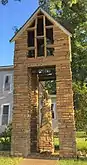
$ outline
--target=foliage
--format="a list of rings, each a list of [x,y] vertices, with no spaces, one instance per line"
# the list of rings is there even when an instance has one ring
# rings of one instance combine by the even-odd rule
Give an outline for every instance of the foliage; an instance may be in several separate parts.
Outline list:
[[[54,137],[54,150],[59,150],[59,139],[56,137]]]
[[[45,84],[47,91],[48,89],[49,94],[55,94],[56,92],[56,84],[55,80],[50,80],[52,81],[46,81]]]
[[[11,146],[11,134],[12,128],[12,124],[10,123],[7,127],[3,133],[2,131],[2,134],[0,136],[0,150],[7,151],[5,150],[10,150]]]
[[[73,160],[62,160],[58,161],[58,164],[56,165],[87,165],[87,160],[77,160],[71,159]]]
[[[4,137],[5,138],[10,137],[11,138],[12,125],[12,123],[10,123],[6,128],[4,132],[3,131],[1,135],[0,136],[0,137]]]
[[[83,130],[87,132],[87,88],[85,84],[84,84],[82,87],[80,83],[76,84],[77,83],[73,83],[74,100],[75,110],[76,125],[77,130]]]
[[[50,14],[53,16],[62,24],[70,31],[72,32],[72,65],[73,77],[73,81],[78,82],[76,81],[81,81],[82,85],[83,84],[87,76],[87,41],[87,0],[84,0],[82,3],[82,0],[65,0],[67,1],[61,0],[39,0],[39,4],[42,5],[43,8],[45,8],[45,10],[49,10]]]
[[[8,2],[8,0],[0,0],[0,1],[2,5],[6,5]],[[13,0],[16,1],[22,1],[20,0]]]
[[[86,142],[85,138],[76,138],[76,143],[78,152],[79,151],[86,151],[87,153],[87,140]],[[59,139],[58,138],[54,138],[54,144],[55,150],[59,150]]]
[[[87,151],[87,140],[86,142],[85,138],[77,138],[76,140],[77,146],[77,150],[82,151]]]
[[[74,102],[75,109],[76,123],[77,129],[81,129],[85,127],[86,131],[87,121],[87,89],[85,85],[84,87],[84,84],[87,80],[87,0],[82,1],[82,0],[59,0],[39,0],[39,4],[52,15],[56,19],[63,25],[65,26],[65,28],[69,30],[72,34],[72,68],[73,78]],[[50,83],[50,82],[46,84],[49,91],[53,93],[54,91],[53,92],[55,85],[55,81],[54,83]]]
[[[9,137],[5,138],[4,137],[0,138],[0,151],[10,151],[11,147],[11,142]]]
[[[76,133],[76,137],[79,138],[86,138],[86,133],[82,131],[77,131]]]
[[[0,157],[0,165],[18,165],[18,163],[23,159],[21,158],[8,157]]]

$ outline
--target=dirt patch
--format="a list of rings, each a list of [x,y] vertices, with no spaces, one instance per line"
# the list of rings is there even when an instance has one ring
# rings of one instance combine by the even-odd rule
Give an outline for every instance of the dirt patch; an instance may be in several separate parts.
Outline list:
[[[51,160],[37,159],[25,159],[18,165],[56,165],[57,164],[57,160]]]

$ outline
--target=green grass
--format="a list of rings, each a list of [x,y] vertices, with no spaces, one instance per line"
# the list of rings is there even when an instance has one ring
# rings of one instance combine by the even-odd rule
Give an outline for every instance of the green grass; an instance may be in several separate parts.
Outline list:
[[[87,151],[87,141],[85,141],[85,138],[77,138],[76,140],[77,146],[77,150],[83,151],[83,150]]]
[[[57,161],[59,162],[55,165],[87,165],[87,160],[82,160],[84,161],[78,160],[79,161],[75,160],[60,160],[62,161]]]
[[[79,151],[85,151],[83,150],[87,151],[87,141],[85,141],[85,138],[78,138],[76,139],[77,149]],[[54,147],[55,145],[57,149],[58,147],[56,146],[59,146],[59,142],[58,138],[54,138]]]
[[[76,137],[79,138],[86,138],[87,136],[85,132],[83,131],[80,131],[76,132]]]
[[[54,146],[58,146],[59,144],[59,139],[58,138],[54,138]]]
[[[5,157],[0,157],[0,165],[18,165],[21,160],[21,158],[17,158]]]
[[[0,165],[19,165],[19,163],[21,160],[21,158],[16,158],[4,157],[0,157]],[[56,161],[58,162],[54,165],[87,165],[87,160],[82,160],[84,161],[80,160],[59,160],[61,161]]]

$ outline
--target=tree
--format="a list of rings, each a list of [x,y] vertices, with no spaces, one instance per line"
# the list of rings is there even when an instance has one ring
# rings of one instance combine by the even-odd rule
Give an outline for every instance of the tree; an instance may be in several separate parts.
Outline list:
[[[85,82],[84,84],[81,88],[81,84],[79,82],[76,84],[77,83],[73,83],[73,87],[74,97],[75,113],[76,125],[77,130],[83,130],[87,132],[87,88]]]
[[[87,55],[86,57],[87,51],[87,43],[86,45],[87,39],[87,0],[84,0],[82,3],[82,0],[47,0],[39,0],[39,4],[46,10],[49,10],[49,13],[62,24],[71,32],[72,32],[73,37],[72,38],[72,64],[73,80],[77,82],[77,81],[81,81],[81,84],[83,84],[87,76]]]
[[[8,0],[0,0],[0,1],[2,5],[6,5],[8,2]],[[22,1],[20,0],[13,0],[16,1]]]
[[[54,17],[70,31],[71,31],[73,36],[72,39],[72,67],[73,77],[73,81],[76,82],[80,81],[81,83],[81,85],[83,85],[85,80],[86,80],[87,76],[87,40],[87,0],[84,0],[82,3],[82,0],[46,0],[39,0],[39,4],[43,6],[42,7],[46,10],[49,10],[49,13]]]
[[[81,1],[83,0],[39,0],[39,4],[57,20],[69,30],[72,34],[72,64],[73,82],[74,101],[75,111],[76,121],[76,125],[77,129],[87,128],[87,87],[85,84],[85,83],[87,79],[87,0]],[[51,83],[49,82],[47,83],[46,84],[48,89],[51,91],[54,90],[55,83]]]
[[[56,94],[56,84],[55,80],[53,80],[49,81],[51,80],[45,82],[45,86],[49,93],[50,94]]]

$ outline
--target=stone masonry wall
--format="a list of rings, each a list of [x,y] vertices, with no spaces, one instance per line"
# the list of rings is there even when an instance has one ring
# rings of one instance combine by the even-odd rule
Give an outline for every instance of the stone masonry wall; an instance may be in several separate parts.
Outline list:
[[[29,120],[30,122],[29,110],[29,106],[28,89],[28,80],[27,67],[23,65],[20,64],[15,67],[14,76],[14,102],[13,113],[13,117],[12,128],[13,126],[12,133],[12,143],[11,154],[14,155],[20,156],[24,156],[26,157],[30,151],[30,140],[29,142],[30,136],[29,130],[30,125]]]
[[[31,80],[32,80],[31,83],[31,89],[32,87],[31,94],[31,113],[30,117],[31,115],[30,120],[30,144],[31,150],[29,151],[33,152],[37,152],[38,150],[38,145],[37,141],[39,140],[37,138],[38,134],[37,136],[38,132],[38,112],[39,114],[38,110],[39,112],[38,105],[38,89],[39,83],[38,82],[38,78],[36,74],[33,74]]]
[[[30,123],[29,104],[30,98],[29,100],[28,76],[28,69],[26,63],[26,52],[25,50],[27,46],[27,33],[25,32],[18,40],[15,45],[15,49],[14,64],[14,90],[13,107],[13,115],[12,128],[13,126],[12,132],[12,136],[11,153],[13,155],[20,156],[24,156],[26,157],[30,152]]]
[[[75,157],[76,155],[76,148],[75,131],[75,123],[74,118],[73,101],[72,83],[72,75],[71,70],[70,59],[69,45],[68,38],[61,32],[59,35],[59,31],[56,27],[54,30],[55,32],[54,37],[55,43],[55,45],[59,45],[60,47],[55,49],[55,54],[57,57],[57,54],[60,60],[61,58],[60,63],[57,64],[57,60],[56,63],[56,95],[57,109],[58,117],[59,139],[60,157]],[[61,43],[60,41],[61,39]],[[64,48],[65,46],[65,50]],[[65,58],[65,62],[64,60]]]
[[[67,60],[67,64],[63,64],[61,63],[60,65],[56,66],[56,81],[57,101],[57,106],[58,118],[59,138],[60,153],[60,157],[75,157],[76,155],[76,149],[75,132],[75,125],[74,118],[73,103],[72,96],[73,98],[72,87],[72,82],[70,70],[70,67]]]

